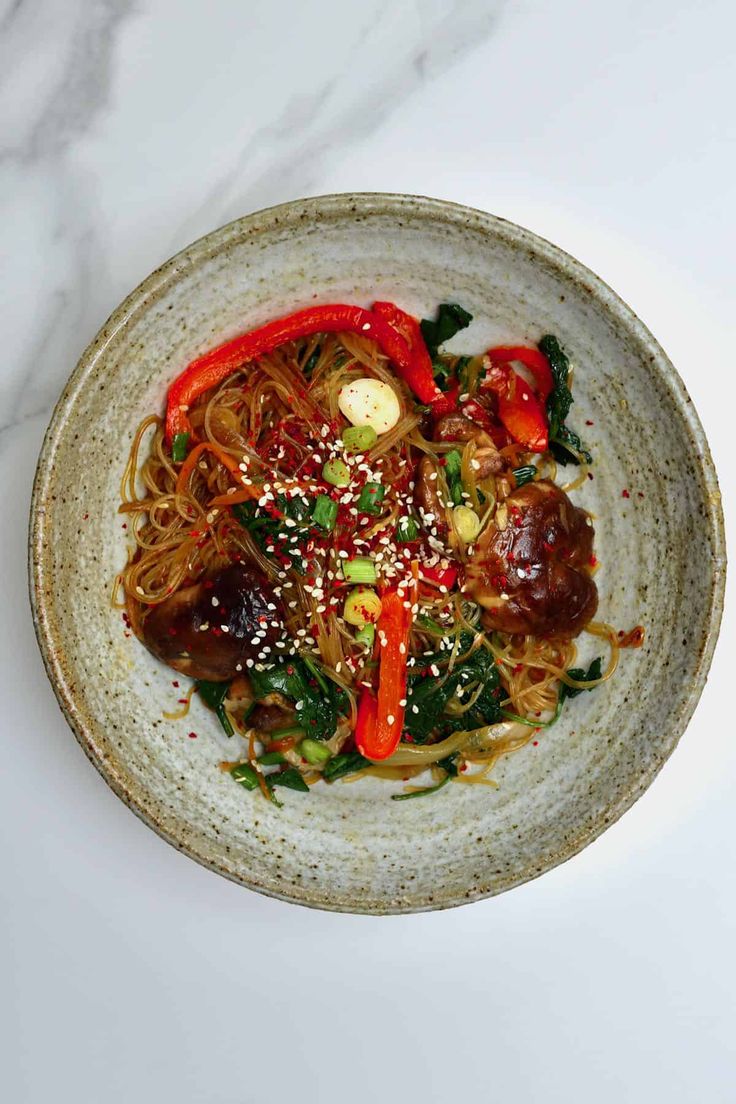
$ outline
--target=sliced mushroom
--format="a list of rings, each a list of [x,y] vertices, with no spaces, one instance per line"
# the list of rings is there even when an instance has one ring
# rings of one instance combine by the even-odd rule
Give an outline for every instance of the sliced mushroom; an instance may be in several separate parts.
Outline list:
[[[438,475],[434,462],[429,456],[424,456],[418,464],[415,476],[414,503],[418,510],[421,522],[426,529],[436,528],[438,535],[444,535],[447,531],[446,511],[440,495]]]
[[[505,464],[492,439],[480,425],[458,412],[451,412],[440,418],[435,425],[434,436],[435,441],[466,443],[473,440],[477,445],[473,460],[477,479],[481,481],[501,471]]]

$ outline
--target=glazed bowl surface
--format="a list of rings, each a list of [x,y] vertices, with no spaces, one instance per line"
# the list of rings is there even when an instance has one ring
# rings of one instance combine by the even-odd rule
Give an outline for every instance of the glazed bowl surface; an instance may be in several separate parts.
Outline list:
[[[683,733],[705,682],[719,624],[726,569],[718,485],[702,428],[681,380],[656,341],[628,307],[588,269],[538,236],[483,212],[420,197],[357,193],[304,200],[250,215],[207,235],[154,272],[116,310],[84,354],[59,400],[41,452],[33,495],[30,540],[31,600],[39,643],[58,700],[83,749],[119,797],[162,837],[200,863],[252,889],[293,902],[333,910],[386,913],[443,908],[495,894],[535,877],[576,853],[619,817],[650,784]],[[431,800],[391,802],[392,784],[373,779],[318,787],[307,797],[289,791],[280,810],[238,787],[217,765],[233,753],[213,716],[196,700],[186,721],[166,721],[161,712],[175,708],[174,676],[129,635],[111,602],[112,580],[125,561],[128,537],[116,512],[123,465],[138,422],[151,410],[162,411],[168,384],[194,356],[243,331],[312,303],[341,301],[365,304],[389,299],[424,317],[442,301],[457,301],[475,318],[450,347],[474,353],[493,344],[534,342],[547,331],[557,335],[575,363],[573,423],[594,455],[593,476],[572,498],[595,514],[600,617],[621,629],[645,626],[644,647],[623,653],[619,671],[607,685],[570,703],[559,723],[493,770],[498,787],[450,785]],[[582,637],[582,658],[596,655],[595,640]]]

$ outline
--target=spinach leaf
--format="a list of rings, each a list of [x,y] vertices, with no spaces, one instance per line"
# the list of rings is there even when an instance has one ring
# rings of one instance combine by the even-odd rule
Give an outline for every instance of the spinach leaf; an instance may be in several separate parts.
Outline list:
[[[563,465],[570,463],[578,465],[580,460],[564,446],[569,445],[583,456],[586,463],[592,463],[592,456],[584,447],[578,434],[563,425],[559,429],[555,440],[550,439],[550,449],[556,461]]]
[[[282,519],[269,516],[259,516],[257,503],[253,501],[232,505],[232,513],[242,527],[249,531],[260,548],[264,551],[267,545],[275,540],[283,525]],[[282,513],[284,518],[288,518],[297,522],[298,526],[292,529],[291,533],[298,533],[300,529],[305,531],[311,522],[312,504],[305,496],[296,496],[290,499],[279,493],[274,500],[275,508]],[[307,570],[300,551],[296,548],[284,542],[283,552],[291,558],[295,570],[302,574]]]
[[[422,334],[432,359],[436,356],[438,348],[446,343],[458,332],[468,326],[472,319],[472,315],[457,304],[453,303],[444,303],[439,305],[435,321],[423,319],[420,324]]]
[[[515,478],[517,488],[533,480],[537,473],[537,468],[533,465],[527,465],[513,470],[513,474]]]
[[[572,668],[567,671],[568,676],[578,681],[592,681],[601,677],[602,671],[602,657],[596,657],[590,664],[587,670],[580,668]],[[572,687],[562,682],[559,693],[558,704],[559,705],[568,699],[573,698],[586,691],[589,692],[595,688]]]
[[[463,487],[461,477],[462,456],[460,452],[456,450],[452,450],[445,455],[444,472],[450,494],[451,499],[454,505],[460,505],[463,501]]]
[[[416,743],[424,743],[434,734],[443,737],[462,729],[472,730],[497,721],[500,716],[499,698],[501,694],[499,674],[492,654],[483,648],[479,648],[462,663],[456,665],[442,684],[428,673],[430,666],[438,661],[447,661],[447,650],[422,659],[413,670],[420,672],[413,676],[408,689],[404,727]],[[484,687],[470,710],[456,716],[446,714],[446,706],[457,694],[458,689],[462,690],[472,684],[474,694],[478,683]],[[468,633],[461,635],[460,652],[468,651],[474,638]]]
[[[569,371],[569,360],[555,336],[549,334],[542,337],[538,344],[539,349],[547,358],[550,364],[554,383],[553,389],[547,400],[547,410],[549,425],[550,450],[558,463],[565,465],[569,463],[578,464],[579,460],[563,446],[567,443],[582,453],[587,463],[592,463],[592,457],[584,448],[578,435],[566,427],[565,422],[574,399],[568,385]]]
[[[299,725],[308,736],[318,739],[328,739],[335,733],[338,717],[344,713],[346,708],[346,695],[331,682],[313,676],[304,661],[297,657],[285,657],[263,670],[253,668],[248,672],[256,700],[263,700],[269,693],[277,692],[294,701]]]
[[[270,788],[277,786],[282,786],[296,791],[309,793],[309,787],[299,770],[293,767],[280,772],[272,773],[267,776],[267,783]]]
[[[302,370],[303,375],[308,378],[311,374],[316,365],[321,353],[321,346],[318,344],[304,364]]]
[[[335,755],[324,767],[322,774],[325,781],[331,782],[361,770],[365,767],[370,765],[370,761],[357,752]]]
[[[205,704],[216,713],[222,727],[228,737],[234,735],[234,729],[225,708],[224,703],[230,686],[230,682],[214,682],[200,679],[196,684],[196,689]]]
[[[450,363],[444,360],[435,357],[432,362],[432,366],[434,379],[441,391],[448,391],[454,379],[454,373]]]

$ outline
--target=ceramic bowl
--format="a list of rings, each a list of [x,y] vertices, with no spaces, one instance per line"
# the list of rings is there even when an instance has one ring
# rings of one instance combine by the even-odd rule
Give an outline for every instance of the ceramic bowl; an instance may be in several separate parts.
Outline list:
[[[718,629],[723,593],[725,557],[717,481],[703,432],[686,390],[661,348],[629,308],[599,279],[570,256],[522,228],[481,212],[426,198],[376,194],[331,196],[291,203],[245,217],[199,240],[148,277],[113,314],[81,358],[57,405],[40,456],[32,504],[30,563],[33,614],[44,661],[62,709],[83,749],[118,796],[155,831],[193,859],[251,889],[304,905],[355,912],[390,913],[443,908],[502,892],[571,857],[617,819],[651,783],[687,725],[705,681]],[[110,601],[112,579],[125,560],[127,537],[116,512],[122,468],[136,425],[147,412],[163,409],[167,385],[194,356],[233,335],[313,302],[390,300],[422,317],[448,299],[469,308],[475,319],[453,346],[474,352],[500,342],[533,342],[546,331],[557,334],[576,365],[574,421],[594,454],[594,477],[573,498],[596,515],[600,616],[620,629],[646,626],[644,648],[626,652],[612,682],[573,701],[557,725],[494,769],[498,788],[450,786],[432,799],[399,803],[389,800],[392,784],[374,780],[320,787],[308,797],[288,791],[280,811],[234,784],[216,765],[233,752],[212,716],[196,700],[186,721],[167,721],[161,711],[176,708],[172,674],[130,637]]]

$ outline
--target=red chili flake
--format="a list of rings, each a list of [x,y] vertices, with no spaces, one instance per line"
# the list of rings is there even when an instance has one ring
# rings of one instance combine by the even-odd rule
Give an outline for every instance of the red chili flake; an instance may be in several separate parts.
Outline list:
[[[127,523],[123,523],[122,525],[122,529],[125,530],[127,530]]]
[[[640,491],[638,493],[637,491],[637,496],[641,498],[644,498],[644,493]]]
[[[467,763],[463,763],[460,767],[460,771],[463,772],[467,771]]]
[[[83,520],[88,520],[89,516],[88,512],[83,515]]]
[[[123,611],[122,614],[122,618],[124,622],[127,627],[130,627],[130,620],[128,615],[127,612]]]
[[[622,497],[626,499],[630,499],[630,494],[628,490],[624,489],[622,492]]]
[[[588,419],[585,423],[588,426],[593,426],[594,424],[594,422],[593,421]]]
[[[172,686],[175,688],[179,688],[180,684],[178,680],[173,680],[172,682]]]
[[[194,732],[189,732],[187,736],[191,739],[196,739],[198,735]]]
[[[519,674],[524,669],[524,665],[521,663],[516,664],[513,669],[513,674]]]
[[[551,543],[546,540],[543,540],[543,547],[547,552],[551,552],[555,551],[555,546]]]
[[[189,699],[185,698],[180,698],[182,699],[177,699],[178,704],[187,704]]]
[[[533,742],[533,746],[538,746],[539,742],[538,740],[534,740]]]
[[[587,474],[587,478],[591,480],[593,480],[594,476],[593,473],[589,472]]]
[[[596,557],[595,554],[591,554],[589,558],[589,565],[592,567],[596,566],[598,562]]]

